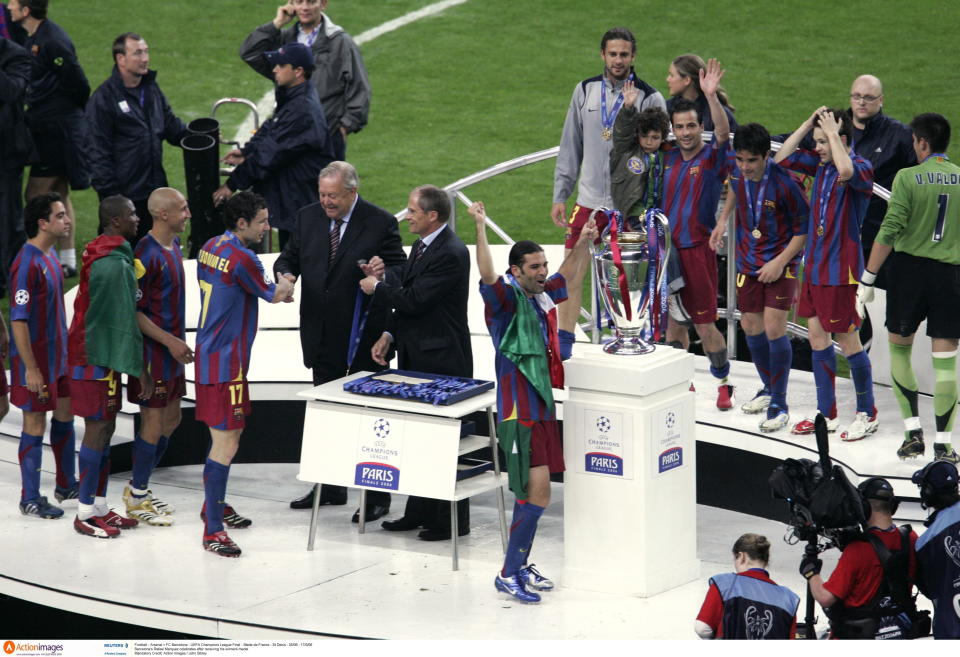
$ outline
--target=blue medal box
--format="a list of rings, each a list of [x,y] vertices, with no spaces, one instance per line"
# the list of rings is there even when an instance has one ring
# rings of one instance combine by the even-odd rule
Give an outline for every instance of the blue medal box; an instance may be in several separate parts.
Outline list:
[[[388,369],[343,384],[344,391],[356,394],[409,400],[436,405],[451,405],[483,393],[494,388],[494,382],[467,378],[441,375],[398,369]]]

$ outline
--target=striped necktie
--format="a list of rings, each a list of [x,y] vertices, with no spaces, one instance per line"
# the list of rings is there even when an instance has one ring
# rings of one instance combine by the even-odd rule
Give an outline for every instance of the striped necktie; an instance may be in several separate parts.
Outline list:
[[[415,246],[413,259],[415,263],[423,254],[426,248],[426,244],[422,240],[418,240]]]
[[[344,223],[342,219],[335,219],[329,235],[329,243],[330,247],[328,265],[331,265],[337,253],[340,243],[340,235],[342,224]]]

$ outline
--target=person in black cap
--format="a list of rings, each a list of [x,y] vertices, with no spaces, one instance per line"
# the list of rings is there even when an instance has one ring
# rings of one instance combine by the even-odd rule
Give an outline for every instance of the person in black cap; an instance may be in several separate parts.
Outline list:
[[[880,632],[888,627],[890,615],[889,600],[912,608],[912,585],[916,572],[916,558],[915,547],[917,536],[909,525],[898,528],[892,517],[899,503],[888,480],[874,476],[861,483],[858,489],[864,504],[866,531],[844,549],[840,559],[829,580],[824,582],[820,575],[822,560],[805,555],[800,565],[800,573],[809,581],[811,593],[830,618],[832,639],[867,639],[880,638]],[[901,636],[891,636],[882,638],[907,638],[905,629],[900,627]]]
[[[237,166],[225,183],[214,192],[213,199],[217,206],[238,190],[251,188],[265,198],[268,206],[271,225],[279,230],[281,248],[285,245],[294,227],[299,209],[316,201],[316,186],[320,171],[334,159],[323,110],[317,96],[308,82],[314,70],[314,61],[309,49],[301,43],[291,43],[263,55],[272,66],[276,87],[277,110],[242,149],[234,149],[225,156],[224,162]]]
[[[921,592],[932,601],[934,606],[933,635],[935,639],[960,639],[960,559],[960,496],[958,492],[958,470],[954,464],[943,461],[934,461],[912,475],[912,481],[919,487],[922,507],[935,509],[925,523],[927,530],[916,543],[918,567],[917,585]]]

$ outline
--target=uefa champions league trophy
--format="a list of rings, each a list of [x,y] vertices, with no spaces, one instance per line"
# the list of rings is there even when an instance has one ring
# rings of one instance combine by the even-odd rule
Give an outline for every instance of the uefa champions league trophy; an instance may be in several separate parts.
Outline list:
[[[598,293],[615,328],[616,338],[602,347],[606,353],[621,355],[638,355],[652,352],[656,347],[647,340],[659,334],[660,320],[666,317],[667,294],[665,277],[671,237],[667,217],[658,209],[653,208],[643,215],[639,226],[625,226],[620,212],[602,209],[593,211],[591,219],[599,212],[606,212],[610,219],[600,236],[599,244],[592,245],[591,250]]]

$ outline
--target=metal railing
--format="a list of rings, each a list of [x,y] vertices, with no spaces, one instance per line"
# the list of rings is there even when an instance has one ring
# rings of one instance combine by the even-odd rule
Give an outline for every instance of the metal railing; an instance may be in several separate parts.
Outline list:
[[[473,201],[462,191],[471,186],[516,169],[556,157],[559,151],[559,145],[499,163],[450,183],[443,188],[451,199],[451,225],[455,228],[457,199],[469,208]],[[736,308],[736,261],[733,255],[736,219],[735,214],[728,224],[724,247],[727,264],[727,307],[718,309],[718,316],[727,319],[727,348],[730,358],[736,358],[737,326],[740,320],[740,313]],[[591,338],[594,343],[599,342],[600,332],[590,310],[581,307],[580,316],[590,322]],[[488,216],[486,220],[487,226],[509,245],[516,241]],[[787,322],[787,333],[802,338],[808,338],[807,328],[794,322]],[[890,191],[874,182],[873,193],[884,200],[890,200]],[[591,308],[596,308],[597,297],[596,282],[591,275]],[[703,134],[704,143],[712,141],[713,133],[706,130]],[[783,144],[779,142],[771,142],[771,151],[778,152]],[[406,217],[406,208],[395,214],[398,222]],[[840,351],[839,345],[834,343],[835,350]],[[730,140],[735,136],[731,133]]]

